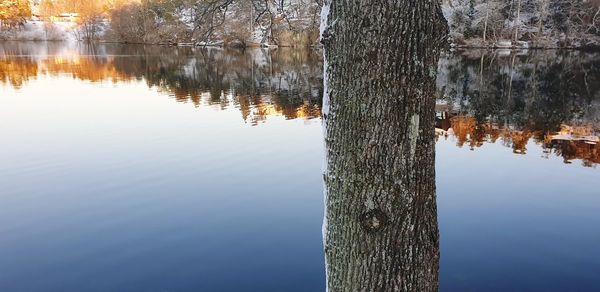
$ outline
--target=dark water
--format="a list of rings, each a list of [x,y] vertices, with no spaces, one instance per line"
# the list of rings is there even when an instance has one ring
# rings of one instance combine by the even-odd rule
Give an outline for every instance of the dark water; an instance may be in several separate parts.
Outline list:
[[[322,62],[319,52],[282,49],[235,51],[204,49],[103,45],[95,47],[46,43],[0,43],[0,291],[323,291],[325,283],[321,233],[323,206],[321,175],[323,148],[320,112],[322,89]],[[597,291],[600,287],[600,231],[600,139],[600,54],[548,51],[510,53],[473,51],[444,55],[438,68],[438,134],[436,168],[441,246],[441,291]]]

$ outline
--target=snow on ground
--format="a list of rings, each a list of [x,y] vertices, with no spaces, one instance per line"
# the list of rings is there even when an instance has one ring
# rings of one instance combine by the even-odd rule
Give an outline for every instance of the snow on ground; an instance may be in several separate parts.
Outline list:
[[[0,39],[17,40],[41,41],[45,40],[58,41],[70,41],[75,42],[76,40],[74,31],[76,27],[76,24],[71,22],[58,22],[50,23],[33,20],[25,23],[23,27],[17,30],[8,31],[0,33]]]

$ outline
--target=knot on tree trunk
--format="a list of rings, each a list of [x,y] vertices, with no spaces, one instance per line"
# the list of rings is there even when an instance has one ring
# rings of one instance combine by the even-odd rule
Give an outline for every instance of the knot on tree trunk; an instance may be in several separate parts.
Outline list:
[[[359,219],[361,227],[365,230],[369,232],[376,232],[382,230],[388,223],[388,216],[384,212],[379,209],[375,209],[367,211],[361,214]]]

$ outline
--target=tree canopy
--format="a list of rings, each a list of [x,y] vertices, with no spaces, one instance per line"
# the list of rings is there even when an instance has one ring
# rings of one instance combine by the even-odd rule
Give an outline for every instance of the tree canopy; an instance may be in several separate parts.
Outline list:
[[[31,6],[28,0],[0,0],[0,23],[2,27],[6,25],[12,27],[23,23],[32,16]]]

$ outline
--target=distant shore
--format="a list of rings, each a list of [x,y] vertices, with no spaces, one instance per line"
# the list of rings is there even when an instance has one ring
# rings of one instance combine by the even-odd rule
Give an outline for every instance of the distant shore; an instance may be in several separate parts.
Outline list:
[[[125,42],[110,40],[98,40],[90,42],[64,39],[14,38],[0,38],[0,42],[4,42],[8,41],[15,42],[71,42],[84,43],[107,44],[134,45],[164,46],[181,47],[207,47],[218,48],[241,49],[266,48],[286,48],[309,49],[317,49],[322,47],[320,45],[304,46],[276,45],[270,44],[256,44],[256,43],[240,45],[231,45],[220,43],[205,44],[183,43],[176,43],[172,42],[160,43]],[[504,46],[499,46],[494,44],[484,45],[468,45],[450,44],[450,49],[459,50],[504,50],[515,51],[538,50],[569,50],[592,51],[600,51],[600,45],[566,46],[530,46],[526,47],[512,46],[508,47]]]
[[[600,51],[600,40],[586,39],[549,39],[526,41],[499,40],[485,41],[479,38],[474,38],[455,42],[451,42],[449,46],[454,49],[483,49],[506,50],[551,49],[558,49]],[[40,21],[29,21],[19,28],[7,30],[0,30],[0,41],[54,41],[85,42],[78,39],[77,34],[77,30],[74,23],[64,22],[65,23],[58,22],[50,24]],[[192,40],[180,41],[136,42],[116,40],[107,33],[105,33],[92,42],[99,43],[108,43],[167,46],[210,47],[233,48],[274,48],[278,47],[293,48],[317,48],[321,46],[318,41],[314,41],[295,44],[291,43],[277,44],[265,43],[261,43],[251,40],[216,40],[211,42]]]

